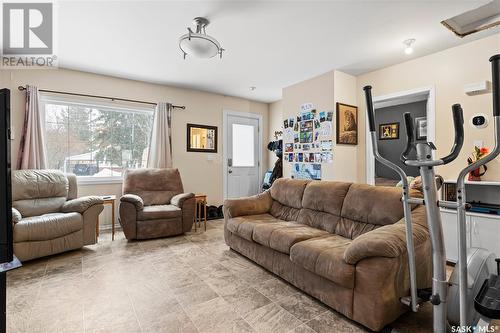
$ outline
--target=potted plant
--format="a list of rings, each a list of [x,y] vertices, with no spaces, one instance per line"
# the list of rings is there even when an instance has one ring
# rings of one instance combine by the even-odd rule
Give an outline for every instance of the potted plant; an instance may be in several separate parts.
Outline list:
[[[485,147],[478,148],[480,147],[475,146],[473,151],[471,155],[467,160],[469,165],[479,160],[484,157],[489,153],[489,149]],[[481,181],[481,177],[485,174],[487,170],[487,166],[485,164],[483,167],[484,169],[481,173],[481,168],[478,168],[470,172],[468,178],[469,181]]]

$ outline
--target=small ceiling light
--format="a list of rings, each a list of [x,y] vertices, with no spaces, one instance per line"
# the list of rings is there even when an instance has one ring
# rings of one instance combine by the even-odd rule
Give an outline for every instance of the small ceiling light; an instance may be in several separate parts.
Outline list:
[[[192,21],[196,28],[196,32],[193,32],[191,28],[188,27],[188,33],[180,37],[179,42],[179,46],[183,54],[184,59],[188,55],[200,58],[211,58],[217,55],[222,59],[222,53],[226,50],[221,47],[219,42],[214,38],[206,34],[205,28],[209,24],[209,20],[203,17],[197,17]]]
[[[405,47],[404,51],[406,55],[409,55],[413,53],[413,49],[412,45],[415,43],[416,39],[411,38],[404,41],[403,44],[405,44],[406,47]]]

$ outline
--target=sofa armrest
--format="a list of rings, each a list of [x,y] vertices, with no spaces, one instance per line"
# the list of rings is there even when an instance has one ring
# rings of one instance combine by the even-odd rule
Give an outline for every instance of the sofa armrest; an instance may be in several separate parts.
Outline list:
[[[182,194],[175,195],[171,200],[171,204],[176,206],[180,208],[182,208],[183,205],[185,201],[189,199],[194,197],[194,193],[180,193]]]
[[[22,218],[22,216],[20,212],[15,208],[12,207],[12,222],[15,224],[19,222]]]
[[[406,228],[403,219],[394,224],[384,226],[361,235],[355,239],[346,249],[344,253],[344,262],[354,265],[363,259],[367,258],[378,257],[395,258],[407,253],[406,234]],[[425,212],[422,206],[412,211],[413,225],[413,234],[414,246],[417,247],[425,242],[429,239],[429,235],[425,221]]]
[[[141,197],[138,196],[133,194],[126,194],[122,196],[121,195],[120,201],[123,202],[127,202],[132,204],[135,206],[136,210],[142,210],[144,207],[144,203]]]
[[[182,209],[182,218],[183,232],[187,232],[191,230],[194,220],[194,216],[195,210],[196,200],[193,195],[193,197],[188,198],[183,201],[181,209]]]
[[[118,219],[120,224],[127,239],[137,239],[137,225],[136,227],[137,219],[137,211],[138,211],[137,207],[134,203],[125,200],[121,200],[119,207],[119,215]]]
[[[226,199],[223,206],[225,218],[233,218],[239,216],[259,214],[263,214],[269,212],[271,208],[273,201],[271,196],[269,190],[264,192],[250,197],[234,199]]]
[[[77,212],[82,214],[91,207],[95,205],[102,205],[103,201],[101,197],[95,196],[86,196],[66,201],[61,208],[62,213]]]

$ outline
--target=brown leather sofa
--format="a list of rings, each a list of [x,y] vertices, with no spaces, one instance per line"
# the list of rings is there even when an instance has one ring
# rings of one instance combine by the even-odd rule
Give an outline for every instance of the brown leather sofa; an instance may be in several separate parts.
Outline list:
[[[12,208],[14,253],[22,261],[28,260],[76,249],[97,243],[96,226],[99,214],[103,211],[103,200],[97,196],[77,197],[77,185],[76,176],[72,174],[65,174],[56,170],[18,170],[12,172]]]
[[[409,295],[409,276],[402,205],[400,201],[401,189],[339,182],[278,179],[268,191],[252,197],[226,200],[224,204],[225,228],[225,241],[234,250],[252,260],[351,319],[377,332],[409,309],[400,303],[400,297]],[[413,208],[413,232],[416,254],[418,288],[430,287],[432,270],[430,241],[423,207]],[[412,196],[420,196],[415,191]]]
[[[179,171],[175,169],[137,169],[135,170],[126,170],[124,174],[123,187],[123,195],[120,199],[119,214],[119,220],[127,239],[147,239],[178,235],[191,230],[194,217],[195,201],[193,193],[184,193],[183,187]]]

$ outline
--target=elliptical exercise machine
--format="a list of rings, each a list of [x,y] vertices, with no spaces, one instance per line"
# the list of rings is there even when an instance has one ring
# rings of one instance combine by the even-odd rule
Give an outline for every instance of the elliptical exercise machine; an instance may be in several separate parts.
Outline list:
[[[410,281],[410,296],[402,297],[401,302],[416,312],[421,302],[430,301],[433,306],[433,328],[435,333],[443,333],[450,330],[457,332],[469,332],[471,327],[482,327],[482,332],[487,332],[488,322],[492,319],[500,319],[500,260],[494,258],[494,254],[484,249],[476,248],[467,250],[466,235],[466,211],[467,207],[465,187],[465,178],[469,173],[497,157],[500,153],[500,53],[491,57],[494,128],[495,132],[495,147],[490,154],[463,169],[457,178],[457,202],[438,201],[434,167],[450,163],[458,157],[464,141],[463,112],[460,104],[454,104],[452,108],[455,136],[453,147],[447,156],[437,159],[433,159],[433,152],[436,148],[432,142],[415,142],[413,120],[410,113],[405,113],[404,118],[407,135],[407,145],[400,158],[405,165],[418,167],[422,181],[424,198],[410,198],[409,193],[409,186],[405,172],[398,166],[380,155],[378,151],[371,86],[364,87],[368,117],[368,122],[374,156],[379,162],[397,172],[402,182],[402,202],[404,210]],[[428,294],[428,290],[417,290],[416,279],[415,254],[412,233],[411,204],[425,205],[429,233],[431,242],[433,267],[432,292]],[[439,207],[457,209],[459,260],[451,276],[449,284],[446,278],[446,260],[442,225]],[[416,150],[416,159],[409,159],[409,155],[412,150]]]

